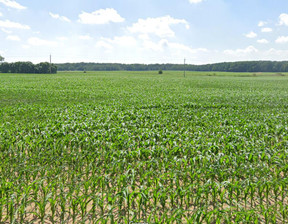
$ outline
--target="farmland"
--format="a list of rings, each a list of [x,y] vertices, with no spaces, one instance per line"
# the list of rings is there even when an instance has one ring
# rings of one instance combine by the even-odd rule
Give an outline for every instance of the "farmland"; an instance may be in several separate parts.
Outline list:
[[[182,72],[172,71],[159,75],[155,72],[65,72],[51,75],[27,74],[0,74],[0,223],[127,223],[131,222],[162,223],[288,223],[288,175],[288,74],[248,73],[187,72],[185,79]]]

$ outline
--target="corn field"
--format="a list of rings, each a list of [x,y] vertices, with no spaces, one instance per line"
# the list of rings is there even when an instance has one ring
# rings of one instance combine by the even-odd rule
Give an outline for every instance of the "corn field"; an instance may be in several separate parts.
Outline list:
[[[163,76],[155,72],[141,73],[131,72],[62,73],[50,75],[0,74],[0,223],[184,223],[288,223],[288,176],[288,77],[265,74],[261,76],[217,73],[213,77],[202,73],[187,73],[185,79],[180,72],[164,72]]]

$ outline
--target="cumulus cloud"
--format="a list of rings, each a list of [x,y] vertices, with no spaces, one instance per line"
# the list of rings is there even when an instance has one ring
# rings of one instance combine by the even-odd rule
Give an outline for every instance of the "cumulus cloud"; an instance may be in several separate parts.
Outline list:
[[[11,0],[0,0],[0,4],[1,3],[8,7],[17,9],[21,10],[26,9],[26,7],[21,5],[15,1]]]
[[[224,51],[225,54],[232,55],[244,55],[253,53],[257,53],[258,52],[258,48],[257,50],[254,46],[248,46],[247,48],[241,49],[232,50],[230,49]]]
[[[274,30],[272,28],[264,27],[266,28],[262,28],[261,31],[262,32],[269,33],[267,32],[272,32]]]
[[[19,29],[23,29],[27,30],[31,28],[27,25],[25,25],[18,23],[7,20],[3,21],[4,20],[0,20],[0,27],[3,28],[8,28]]]
[[[2,28],[2,30],[1,28],[2,32],[9,34],[13,33],[12,32],[12,31]]]
[[[68,40],[68,38],[63,36],[59,37],[57,37],[57,40],[64,41]]]
[[[64,16],[60,16],[59,14],[54,14],[50,12],[49,13],[49,14],[52,18],[62,20],[60,21],[71,22],[71,20]]]
[[[95,11],[91,13],[83,12],[79,15],[79,20],[77,21],[83,24],[97,25],[104,24],[108,24],[112,22],[115,23],[125,22],[125,19],[121,17],[115,9],[111,8],[106,8],[108,9],[102,9]]]
[[[257,36],[258,35],[254,32],[252,31],[244,36],[248,37],[246,38],[256,38]]]
[[[164,38],[152,38],[142,34],[137,35],[128,35],[118,36],[110,38],[100,38],[95,45],[96,50],[94,54],[98,54],[100,59],[104,61],[115,61],[123,63],[179,63],[183,62],[183,57],[187,57],[187,60],[199,61],[201,57],[211,55],[211,51],[207,49],[203,48],[193,48],[192,46],[186,45],[173,39],[174,41]]]
[[[281,36],[277,38],[275,42],[280,44],[284,43],[288,43],[288,36]]]
[[[143,49],[147,50],[151,50],[154,51],[159,52],[163,50],[163,48],[167,47],[168,41],[164,39],[160,40],[157,44],[157,42],[154,42],[149,39],[143,39]]]
[[[113,49],[115,52],[115,50],[124,48],[126,53],[128,51],[149,52],[149,54],[163,54],[163,52],[169,52],[169,54],[175,55],[192,54],[205,53],[210,52],[205,48],[197,48],[195,49],[182,43],[172,42],[164,38],[158,41],[153,41],[148,37],[143,35],[142,38],[137,38],[137,39],[132,36],[120,36],[112,38],[102,38],[94,45],[98,48],[102,48],[109,52]]]
[[[279,17],[279,25],[284,25],[288,26],[288,14],[283,13],[283,15],[282,13]]]
[[[16,35],[10,35],[6,37],[7,40],[16,41],[20,41],[21,39]]]
[[[256,41],[259,43],[262,44],[268,44],[270,42],[266,39],[260,39]]]
[[[25,49],[29,49],[31,47],[28,45],[24,45],[26,44],[22,45],[22,48]]]
[[[106,41],[106,43],[118,46],[133,46],[137,45],[137,41],[134,37],[130,36],[117,36],[113,38],[102,38],[102,41]]]
[[[93,38],[89,35],[81,35],[80,34],[79,39],[84,40],[92,40]]]
[[[193,4],[200,3],[204,0],[189,0],[189,2]]]
[[[202,53],[206,53],[210,51],[209,50],[205,48],[195,48],[197,49],[191,48],[191,47],[180,43],[176,43],[172,42],[173,43],[168,42],[167,45],[170,49],[175,50],[181,51],[183,52],[187,52],[192,54],[196,54],[202,52]]]
[[[262,27],[266,25],[268,23],[264,21],[259,21],[258,26],[258,27]]]
[[[130,52],[139,52],[139,44],[136,39],[132,36],[127,36],[123,35],[125,36],[116,36],[112,38],[106,38],[102,37],[96,42],[95,47],[101,51],[98,51],[106,54],[105,56],[109,55],[109,57],[115,57],[118,53],[118,56],[122,58],[120,60],[124,59],[122,57],[130,55],[129,51]],[[133,53],[133,57],[136,57]]]
[[[286,60],[288,56],[288,50],[281,50],[273,48],[272,48],[265,52],[266,55],[273,56],[279,58],[279,60]]]
[[[128,30],[132,33],[153,34],[154,34],[160,37],[174,37],[175,35],[174,31],[171,29],[171,25],[184,24],[187,30],[188,28],[189,30],[189,24],[186,20],[182,19],[175,19],[168,15],[168,16],[161,17],[155,18],[139,19],[137,23],[135,23],[130,27],[128,27]]]
[[[46,40],[38,38],[39,37],[32,37],[28,39],[28,44],[32,45],[33,46],[53,46],[57,45],[57,42],[51,41]]]
[[[113,49],[113,46],[105,41],[106,40],[101,40],[97,42],[95,46],[97,48],[103,48],[107,50],[109,50]]]

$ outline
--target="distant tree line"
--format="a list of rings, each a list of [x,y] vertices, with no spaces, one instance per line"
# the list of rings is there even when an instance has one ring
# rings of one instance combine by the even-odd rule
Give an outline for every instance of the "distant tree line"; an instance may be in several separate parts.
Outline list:
[[[38,64],[34,64],[31,62],[16,62],[12,63],[2,62],[4,63],[0,63],[0,72],[5,73],[29,73],[46,74],[50,73],[50,63],[46,62],[42,62]],[[51,73],[55,74],[56,72],[57,74],[57,66],[53,64],[51,64]]]
[[[227,62],[211,64],[199,65],[195,65],[189,64],[184,66],[183,64],[131,64],[109,63],[72,63],[56,64],[59,71],[122,71],[120,70],[129,71],[138,71],[161,70],[177,70],[198,71],[205,71],[236,72],[288,72],[288,61],[243,61],[239,62]]]

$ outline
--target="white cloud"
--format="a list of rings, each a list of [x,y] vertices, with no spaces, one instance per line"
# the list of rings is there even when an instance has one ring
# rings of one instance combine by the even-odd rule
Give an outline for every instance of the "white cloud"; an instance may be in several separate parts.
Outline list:
[[[271,28],[265,27],[267,28],[263,28],[262,27],[261,32],[269,33],[267,32],[272,32],[274,30]]]
[[[1,3],[8,7],[22,10],[25,9],[26,9],[26,7],[21,5],[15,1],[11,0],[0,0],[0,4]]]
[[[112,57],[118,58],[115,60],[119,61],[123,60],[123,57],[131,57],[131,52],[139,52],[139,44],[135,38],[131,36],[116,36],[113,38],[101,38],[96,42],[95,47],[100,50],[95,51],[101,53],[101,57],[106,58],[108,55],[110,59]],[[132,57],[132,58],[135,57],[134,53]]]
[[[0,17],[4,16],[3,15],[0,11]]]
[[[274,56],[278,56],[279,60],[287,60],[288,54],[288,50],[280,50],[272,48],[267,51],[263,53],[267,54],[265,55]]]
[[[5,33],[10,34],[12,33],[12,31],[2,28],[1,30]]]
[[[189,59],[194,61],[194,63],[199,60],[205,55],[211,55],[211,51],[205,48],[193,48],[190,46],[177,42],[170,42],[169,40],[165,39],[161,39],[160,41],[156,42],[154,42],[150,40],[143,41],[141,44],[141,50],[142,54],[147,55],[149,55],[150,58],[156,62],[162,61],[163,63],[169,61],[173,60],[175,64],[175,62],[179,63],[179,61],[183,62],[183,57],[188,57]]]
[[[28,45],[22,45],[22,48],[25,49],[29,49],[31,47]]]
[[[200,3],[204,0],[189,0],[189,2],[193,4]]]
[[[244,55],[253,53],[257,53],[259,51],[253,46],[248,46],[247,48],[243,49],[239,49],[233,50],[229,49],[224,51],[225,54],[238,56],[239,55]]]
[[[20,41],[21,40],[18,36],[14,35],[10,35],[6,37],[7,40],[16,41]]]
[[[69,40],[67,39],[69,38],[65,37],[61,36],[63,37],[57,37],[57,40],[64,41]]]
[[[113,49],[113,46],[105,41],[103,40],[101,40],[97,42],[95,46],[97,48],[104,48],[105,50],[109,50]]]
[[[158,52],[163,50],[163,47],[167,46],[167,40],[162,40],[157,43],[154,42],[148,39],[147,39],[143,41],[143,49],[148,50],[150,50]]]
[[[181,51],[181,52],[185,51],[189,53],[189,54],[194,53],[195,53],[195,50],[188,46],[183,44],[174,42],[170,42],[166,39],[161,39],[161,40],[157,42],[154,42],[148,39],[143,41],[141,46],[143,50],[151,50],[155,52],[161,52],[169,50],[172,51],[177,52]]]
[[[266,39],[260,39],[256,41],[259,43],[264,44],[268,44],[270,42]]]
[[[258,27],[262,27],[268,23],[264,21],[259,21],[258,26]]]
[[[157,52],[166,51],[164,50],[178,51],[187,52],[193,54],[201,52],[207,52],[209,51],[205,48],[200,48],[194,49],[186,45],[180,43],[174,42],[170,42],[166,39],[161,39],[160,41],[156,42],[153,41],[147,38],[140,39],[136,39],[132,36],[117,36],[111,39],[109,38],[101,38],[101,40],[97,42],[96,47],[103,47],[108,49],[126,47],[131,47],[136,48],[139,50],[151,50]]]
[[[53,46],[57,45],[57,42],[51,41],[46,40],[38,38],[39,37],[32,37],[28,39],[28,44],[32,45],[33,46]]]
[[[5,28],[21,29],[25,29],[27,30],[31,28],[27,25],[25,25],[18,23],[7,20],[3,21],[4,20],[0,20],[0,27]]]
[[[135,23],[130,27],[128,27],[128,30],[132,33],[153,34],[154,34],[160,37],[174,37],[175,35],[174,31],[171,29],[171,25],[184,24],[187,30],[188,28],[189,30],[189,24],[186,20],[182,19],[175,19],[168,15],[169,16],[155,18],[139,19],[137,23]]]
[[[80,35],[78,38],[82,40],[92,40],[93,38],[89,35]]]
[[[103,40],[110,44],[118,46],[135,46],[137,45],[137,41],[134,37],[130,36],[117,36],[112,39],[106,38],[102,38],[102,40]]]
[[[138,37],[140,40],[150,40],[150,38],[148,34],[139,34]]]
[[[288,14],[283,13],[283,15],[282,13],[279,17],[279,25],[284,25],[288,26]]]
[[[71,20],[64,16],[61,16],[57,14],[52,14],[54,13],[49,12],[49,14],[52,18],[62,20],[60,21],[71,22]]]
[[[244,36],[248,37],[246,38],[253,38],[257,37],[257,34],[254,32],[252,31]]]
[[[91,13],[83,12],[79,15],[79,20],[77,21],[83,24],[97,25],[104,24],[109,24],[110,22],[119,23],[125,21],[125,19],[120,16],[116,10],[111,8],[106,8],[108,9],[102,9],[95,11]]]
[[[143,42],[143,46],[146,50],[147,49],[153,50],[157,52],[162,51],[169,50],[172,52],[185,52],[189,54],[194,54],[202,52],[210,52],[205,48],[196,48],[198,49],[191,48],[191,47],[184,44],[175,42],[171,42],[166,39],[161,39],[161,40],[157,42],[152,42],[154,41],[147,40]]]
[[[99,58],[112,61],[120,61],[126,63],[167,63],[172,61],[178,63],[179,61],[183,62],[183,57],[186,56],[195,60],[204,55],[208,55],[207,52],[211,52],[204,48],[197,48],[195,49],[190,46],[177,42],[171,42],[164,38],[157,41],[154,41],[145,35],[141,35],[142,38],[139,38],[140,35],[136,37],[132,36],[120,36],[112,38],[102,38],[97,42],[95,46],[98,50],[94,53],[99,52]]]
[[[209,52],[209,50],[205,48],[197,48],[195,49],[183,44],[179,43],[172,43],[174,42],[170,43],[168,41],[167,45],[170,49],[189,53],[194,54],[201,53],[199,52],[205,53]]]
[[[280,44],[284,43],[288,43],[288,36],[281,36],[277,38],[275,42]]]

